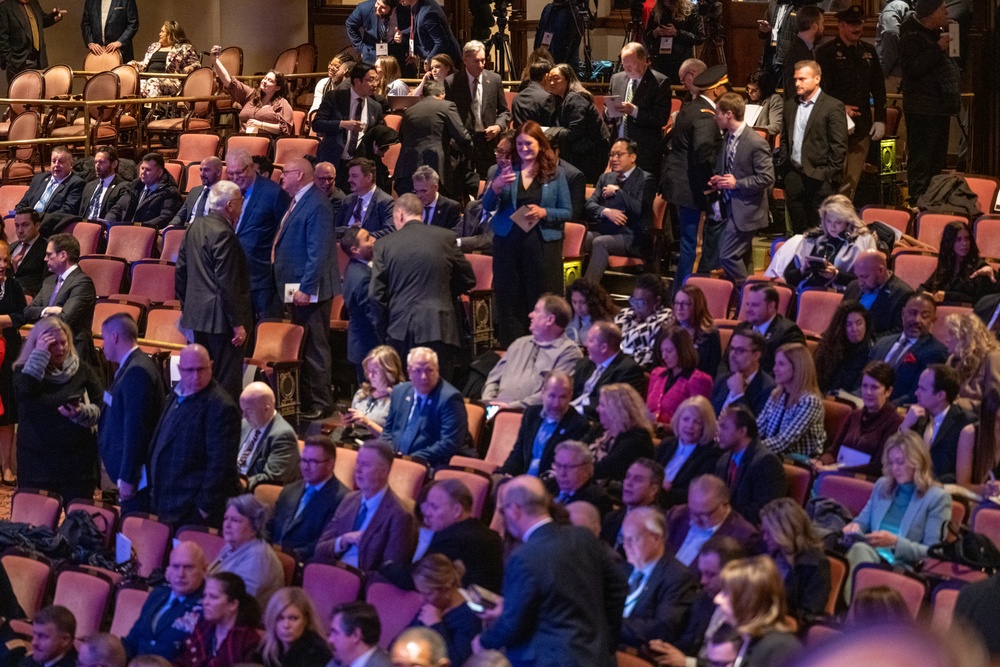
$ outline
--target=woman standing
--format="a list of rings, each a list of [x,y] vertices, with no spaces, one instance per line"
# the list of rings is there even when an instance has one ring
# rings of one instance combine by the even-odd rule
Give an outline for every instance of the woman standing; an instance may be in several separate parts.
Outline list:
[[[425,83],[431,79],[445,85],[445,80],[456,71],[455,63],[449,55],[441,53],[431,57],[425,63],[425,73],[422,78],[420,84],[408,94],[411,96],[422,97]]]
[[[259,659],[265,667],[324,667],[333,656],[321,632],[316,612],[308,595],[299,587],[288,587],[277,590],[268,602],[264,615],[264,636]]]
[[[186,74],[197,68],[200,63],[200,55],[187,38],[184,29],[174,20],[164,22],[160,30],[158,40],[149,46],[142,61],[132,61],[128,63],[141,72],[175,74],[179,73]],[[140,95],[145,98],[177,95],[181,86],[181,79],[154,77],[140,80]]]
[[[560,157],[576,167],[586,175],[587,182],[594,183],[606,167],[610,148],[608,127],[603,121],[596,107],[593,95],[583,87],[572,68],[567,64],[558,64],[550,72],[546,81],[546,89],[560,101],[557,122],[558,126],[567,130],[567,135],[560,151]]]
[[[781,345],[776,353],[773,373],[776,384],[757,420],[762,443],[777,455],[788,454],[801,457],[806,461],[820,452],[826,438],[822,400],[816,380],[816,373],[812,357],[805,345],[797,343]]]
[[[273,70],[267,72],[255,90],[230,75],[219,58],[222,48],[216,44],[211,50],[211,54],[214,59],[213,67],[223,86],[234,102],[241,105],[240,115],[240,132],[276,136],[288,136],[292,135],[293,121],[292,104],[286,99],[287,89],[284,73]]]
[[[0,462],[2,462],[2,482],[7,485],[14,485],[18,482],[13,471],[14,455],[15,426],[18,421],[17,403],[15,399],[13,362],[19,356],[22,345],[21,335],[11,319],[10,313],[22,313],[26,306],[26,299],[21,285],[15,278],[8,276],[8,269],[11,265],[9,244],[5,241],[0,241],[0,326],[3,330],[4,353],[0,367],[0,404],[3,410],[0,420]]]
[[[697,368],[711,376],[716,376],[721,358],[721,338],[709,311],[706,297],[697,285],[684,285],[676,293],[673,300],[673,314],[675,323],[687,331],[691,337],[698,356]]]
[[[339,54],[328,62],[327,74],[329,75],[319,80],[315,86],[312,103],[308,112],[310,122],[312,117],[318,110],[323,98],[327,92],[331,91],[343,81],[352,67],[355,63],[352,57],[346,54]]]
[[[693,57],[694,47],[705,42],[706,35],[701,15],[695,9],[691,0],[657,0],[646,23],[644,37],[646,47],[651,56],[651,67],[669,78],[672,84],[679,83],[679,67],[687,59]]]
[[[557,172],[557,159],[540,125],[529,120],[521,128],[515,139],[516,150],[510,165],[498,170],[494,179],[483,195],[483,210],[495,212],[492,221],[494,236],[493,265],[499,343],[505,349],[514,339],[527,334],[527,315],[545,292],[558,293],[562,291],[562,248],[563,224],[571,218],[570,194],[565,177]]]
[[[247,592],[242,579],[237,575],[226,571],[206,576],[202,601],[202,618],[195,627],[174,663],[174,667],[227,667],[252,661],[260,645],[261,634],[258,628],[260,613],[256,600]]]
[[[761,69],[750,75],[746,88],[749,104],[761,106],[761,110],[753,126],[756,129],[762,129],[767,131],[768,135],[772,139],[781,132],[783,117],[783,98],[775,92],[770,78]]]

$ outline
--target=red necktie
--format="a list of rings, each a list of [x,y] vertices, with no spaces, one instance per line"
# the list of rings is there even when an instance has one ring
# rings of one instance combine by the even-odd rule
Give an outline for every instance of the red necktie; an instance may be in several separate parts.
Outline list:
[[[731,459],[729,466],[728,473],[728,485],[731,489],[735,484],[736,476],[738,468],[735,459]]]
[[[25,256],[30,244],[22,243],[19,248],[18,252],[14,256],[12,259],[12,262],[15,273],[19,265]]]

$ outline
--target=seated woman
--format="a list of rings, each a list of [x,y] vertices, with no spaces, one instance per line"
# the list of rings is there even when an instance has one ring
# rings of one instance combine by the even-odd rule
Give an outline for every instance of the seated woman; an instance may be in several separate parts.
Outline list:
[[[300,587],[286,587],[277,590],[268,602],[264,615],[264,635],[259,658],[264,667],[324,667],[333,657],[319,625],[317,613],[309,596]]]
[[[784,281],[800,290],[810,287],[834,288],[842,292],[854,278],[853,265],[858,255],[863,251],[877,249],[877,241],[858,216],[850,199],[843,195],[832,195],[824,200],[819,209],[821,221],[819,227],[805,232],[796,254],[784,269]]]
[[[895,373],[891,365],[881,361],[871,361],[864,367],[861,384],[862,408],[852,411],[832,443],[818,458],[812,461],[813,470],[818,473],[836,471],[867,475],[876,479],[881,473],[882,467],[881,463],[884,444],[889,437],[898,430],[903,418],[898,412],[894,404],[889,401],[895,380]]]
[[[857,628],[895,623],[908,623],[912,622],[909,608],[901,594],[891,587],[883,585],[870,587],[860,590],[854,595],[849,608],[844,627],[857,627]]]
[[[913,567],[926,557],[929,546],[941,541],[943,527],[951,518],[951,497],[933,478],[932,466],[927,447],[920,435],[912,431],[902,431],[891,436],[886,443],[882,461],[884,475],[876,482],[870,498],[856,518],[843,528],[844,544],[850,544],[846,554],[850,568],[844,594],[848,596],[852,588],[853,571],[862,563],[887,563],[894,566]]]
[[[482,630],[482,622],[466,604],[465,599],[459,592],[465,567],[459,562],[454,563],[441,553],[432,553],[421,559],[416,565],[413,576],[416,589],[423,596],[424,602],[410,626],[426,626],[441,635],[447,646],[447,654],[454,665],[463,665],[472,654],[472,641]]]
[[[285,97],[288,92],[284,74],[275,70],[267,72],[256,89],[252,88],[230,75],[218,57],[222,50],[221,46],[216,45],[211,48],[211,54],[214,58],[213,67],[224,88],[234,102],[240,105],[240,131],[249,134],[260,134],[274,137],[292,135],[293,121],[292,103]]]
[[[695,478],[705,474],[712,474],[721,452],[716,445],[718,427],[716,417],[710,402],[704,396],[693,396],[682,402],[675,412],[671,425],[674,437],[665,437],[655,451],[655,460],[664,466],[665,472],[661,505],[668,507],[687,503],[689,483]]]
[[[979,409],[979,422],[965,426],[960,433],[957,445],[956,472],[956,483],[988,496],[995,495],[995,490],[985,488],[986,483],[996,486],[994,479],[1000,476],[1000,417],[1000,389],[990,389],[983,396]]]
[[[753,124],[753,128],[766,130],[769,137],[773,138],[782,131],[784,99],[775,92],[771,79],[763,70],[758,70],[749,77],[746,89],[749,104],[758,105],[762,107],[760,112]]]
[[[378,83],[374,95],[380,98],[384,98],[390,95],[395,96],[409,96],[409,86],[401,80],[401,70],[398,62],[394,56],[381,56],[376,59],[375,65],[375,69],[378,76]]]
[[[712,376],[696,368],[698,357],[690,335],[686,329],[678,326],[666,326],[659,334],[654,357],[656,366],[651,373],[646,400],[646,405],[659,427],[669,425],[676,409],[684,401],[692,396],[711,397],[713,382]]]
[[[128,63],[141,72],[175,74],[180,73],[187,74],[200,66],[200,55],[187,38],[184,29],[175,21],[166,21],[161,27],[158,40],[149,46],[142,61],[132,61]],[[176,95],[180,90],[182,80],[177,78],[167,78],[154,77],[140,79],[140,95],[145,98]]]
[[[720,334],[709,311],[706,297],[697,285],[684,285],[676,293],[673,300],[673,315],[676,324],[684,329],[691,335],[698,357],[697,368],[712,377],[717,374],[722,352]]]
[[[648,371],[653,367],[658,334],[662,326],[671,322],[673,318],[671,309],[664,303],[666,293],[660,276],[646,273],[639,276],[636,280],[632,295],[629,300],[629,306],[615,316],[614,321],[621,329],[622,333],[621,351],[633,357],[636,363]]]
[[[206,576],[202,601],[202,615],[174,662],[174,667],[228,667],[253,661],[261,640],[261,634],[259,630],[260,612],[257,601],[247,591],[243,581],[238,575],[228,572],[220,572]]]
[[[728,562],[720,573],[721,589],[714,599],[718,610],[725,622],[735,627],[743,635],[742,660],[739,667],[771,667],[785,664],[800,651],[801,645],[787,621],[785,591],[781,576],[773,560],[768,556],[758,556]]]
[[[760,510],[761,534],[768,553],[774,560],[783,579],[789,613],[798,620],[801,627],[824,614],[831,587],[830,565],[823,551],[823,544],[815,532],[810,519],[801,505],[794,500],[786,497],[770,501]]]
[[[209,574],[227,572],[239,575],[247,590],[260,602],[266,602],[273,592],[284,585],[284,570],[273,549],[262,537],[266,519],[267,510],[251,493],[228,499],[221,532],[226,543],[208,569]]]
[[[654,454],[652,440],[654,431],[643,401],[633,387],[624,383],[612,383],[601,388],[597,411],[600,422],[583,439],[595,454],[594,479],[618,482],[623,480],[629,466],[638,458],[652,458]]]
[[[843,391],[850,393],[855,393],[861,383],[862,371],[867,361],[874,339],[869,311],[858,302],[846,302],[837,307],[829,327],[823,334],[815,353],[815,363],[819,389],[825,394]]]
[[[432,79],[444,85],[447,78],[457,70],[454,62],[449,55],[442,53],[433,56],[425,61],[425,72],[419,85],[409,92],[409,96],[422,97],[424,85],[427,81]]]
[[[583,347],[587,332],[595,321],[612,321],[619,309],[604,288],[583,278],[578,278],[567,288],[566,297],[573,309],[573,316],[566,330],[566,336]]]
[[[391,392],[393,387],[406,379],[401,360],[395,349],[387,345],[382,345],[373,349],[362,362],[368,382],[363,383],[352,399],[351,408],[344,414],[343,421],[353,428],[342,434],[341,438],[366,439],[380,435],[389,413]]]
[[[981,257],[974,237],[969,226],[966,222],[955,220],[947,224],[942,233],[937,267],[929,279],[917,288],[921,291],[931,294],[937,303],[948,302],[975,303],[984,296],[997,292],[1000,288],[994,278],[993,270]]]
[[[312,117],[318,110],[323,98],[327,92],[332,90],[342,83],[355,62],[349,54],[341,53],[329,61],[327,69],[328,76],[321,79],[317,82],[314,91],[312,103],[307,115],[311,122]]]
[[[757,419],[761,442],[776,454],[788,454],[805,462],[819,453],[826,439],[822,398],[817,385],[815,368],[812,357],[805,345],[797,343],[789,343],[779,347],[775,355],[774,378],[776,385]]]
[[[593,94],[584,88],[571,66],[565,63],[556,65],[550,72],[545,83],[546,90],[560,101],[556,125],[569,131],[565,144],[561,145],[560,156],[585,174],[588,182],[595,182],[607,165],[610,146],[608,129],[595,104]]]
[[[979,316],[971,312],[962,314],[956,313],[947,316],[945,320],[947,334],[944,341],[949,353],[947,364],[956,370],[960,381],[960,391],[955,403],[959,407],[974,412],[978,411],[983,395],[991,390],[1000,390],[1000,343]]]

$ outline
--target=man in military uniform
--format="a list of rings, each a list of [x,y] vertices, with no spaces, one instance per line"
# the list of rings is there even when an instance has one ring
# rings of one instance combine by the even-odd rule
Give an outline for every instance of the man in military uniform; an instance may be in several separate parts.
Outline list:
[[[844,103],[848,115],[855,125],[848,139],[848,150],[844,164],[844,176],[840,192],[853,198],[872,141],[880,141],[885,133],[886,111],[886,92],[882,69],[875,48],[861,39],[865,16],[861,6],[852,6],[837,13],[839,36],[816,49],[816,59],[823,71],[822,85],[825,92]]]

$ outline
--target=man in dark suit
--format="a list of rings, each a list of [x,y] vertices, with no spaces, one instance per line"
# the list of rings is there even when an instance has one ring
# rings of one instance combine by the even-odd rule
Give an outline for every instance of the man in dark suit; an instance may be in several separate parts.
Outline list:
[[[614,664],[614,650],[628,587],[622,568],[607,548],[584,529],[552,522],[549,507],[550,499],[538,478],[522,476],[505,485],[501,512],[507,533],[523,541],[523,545],[512,553],[506,564],[503,591],[503,604],[481,615],[492,622],[473,642],[473,650],[506,648],[506,656],[514,667],[566,664],[608,667]]]
[[[544,88],[543,83],[554,65],[549,61],[543,59],[531,65],[528,72],[529,78],[529,83],[523,90],[519,91],[512,102],[511,109],[514,127],[519,127],[529,120],[534,121],[545,128],[555,125],[558,103],[557,99]]]
[[[844,302],[859,302],[868,310],[871,320],[871,329],[876,339],[887,334],[898,333],[902,327],[902,313],[904,305],[913,292],[912,288],[888,270],[885,254],[875,249],[860,253],[855,261],[853,271],[857,278],[848,284],[844,293]]]
[[[151,441],[156,423],[162,411],[164,388],[160,371],[147,354],[137,347],[138,326],[130,314],[116,313],[102,323],[103,352],[106,359],[117,366],[112,383],[105,395],[98,432],[101,458],[109,477],[118,488],[122,512],[149,512],[149,488],[141,483],[147,475]]]
[[[104,220],[108,212],[128,191],[128,182],[118,175],[118,152],[113,146],[99,146],[94,154],[94,170],[97,178],[86,183],[82,193],[78,214],[86,220]]]
[[[62,20],[67,11],[55,8],[50,12],[43,13],[39,0],[17,0],[13,2],[0,4],[0,67],[6,71],[8,85],[17,73],[30,69],[44,70],[49,66],[46,49],[44,29]]]
[[[556,502],[564,506],[581,501],[589,503],[598,509],[602,518],[613,510],[613,501],[603,488],[594,481],[594,455],[581,441],[566,440],[556,445],[552,468],[555,474],[546,481],[546,486]]]
[[[758,431],[755,417],[746,407],[736,405],[728,407],[720,414],[718,444],[723,453],[716,466],[716,476],[725,481],[731,495],[731,504],[736,511],[754,525],[760,525],[759,510],[771,500],[786,495],[787,484],[781,461],[758,440]]]
[[[89,361],[93,358],[92,325],[96,295],[94,284],[90,277],[79,268],[80,246],[76,238],[69,234],[55,234],[48,238],[45,259],[50,275],[43,281],[42,286],[32,303],[27,306],[21,316],[13,317],[15,326],[19,327],[26,323],[33,323],[49,315],[59,316],[68,324],[73,333],[75,347],[82,360]]]
[[[427,347],[414,347],[407,356],[407,371],[410,381],[397,384],[392,390],[389,412],[381,438],[399,453],[425,462],[434,468],[447,465],[450,459],[465,443],[467,436],[467,415],[460,392],[440,376],[438,355]]]
[[[394,231],[393,220],[393,211],[395,204],[392,196],[376,187],[376,167],[373,161],[362,157],[358,157],[349,161],[344,167],[348,173],[351,194],[346,196],[335,218],[337,233],[341,234],[349,227],[363,227],[375,240]]]
[[[333,297],[341,289],[337,258],[334,246],[334,231],[332,207],[328,199],[312,185],[313,169],[307,160],[297,158],[287,162],[282,179],[282,187],[293,200],[281,221],[271,254],[276,288],[291,313],[292,322],[305,326],[304,360],[300,388],[304,419],[317,419],[329,413],[333,404],[330,382],[332,359],[329,341],[329,330]]]
[[[336,510],[349,491],[334,475],[337,447],[327,436],[315,435],[306,438],[299,461],[299,468],[302,478],[285,486],[278,497],[267,531],[270,541],[295,557],[298,562],[304,562],[310,559],[323,529],[333,517]]]
[[[579,66],[579,50],[582,39],[582,35],[579,27],[577,13],[572,3],[560,0],[556,0],[547,4],[542,8],[535,31],[535,36],[532,48],[536,50],[543,47],[547,48],[555,63],[567,63],[576,71]]]
[[[948,356],[948,349],[932,335],[931,330],[936,318],[936,304],[927,293],[914,293],[906,300],[902,316],[903,330],[901,335],[890,334],[878,339],[873,346],[869,355],[869,361],[884,361],[894,367],[896,378],[891,400],[898,405],[908,405],[916,401],[916,388],[921,374],[928,365],[944,363]]]
[[[97,54],[120,52],[123,64],[134,60],[133,40],[139,28],[139,20],[136,0],[113,0],[106,2],[99,0],[86,0],[81,22],[81,27],[84,43],[91,53]]]
[[[785,99],[794,99],[796,95],[794,74],[796,62],[805,61],[815,60],[815,49],[818,41],[822,38],[824,31],[824,10],[816,5],[810,5],[801,8],[787,19],[794,24],[796,31],[796,36],[792,38],[782,65],[782,79]]]
[[[252,382],[245,387],[238,400],[243,416],[237,466],[238,472],[247,478],[247,490],[252,492],[259,484],[284,485],[292,482],[298,478],[300,457],[295,429],[275,410],[275,395],[270,386],[263,382]]]
[[[744,122],[745,101],[739,94],[727,93],[717,100],[714,122],[726,133],[715,167],[715,174],[709,181],[709,185],[720,192],[721,210],[726,220],[719,250],[720,263],[727,276],[739,284],[745,280],[748,274],[746,259],[755,233],[768,226],[770,220],[768,193],[775,180],[771,150],[767,142]]]
[[[761,369],[761,362],[766,346],[766,340],[760,332],[750,328],[733,334],[728,349],[728,360],[729,374],[720,374],[714,385],[711,402],[717,416],[727,405],[744,405],[756,416],[760,413],[775,385],[773,377]]]
[[[611,512],[603,518],[600,538],[618,551],[620,555],[625,556],[622,527],[627,516],[637,509],[656,505],[665,478],[663,466],[651,459],[640,458],[630,465],[623,480],[621,493],[623,506]]]
[[[613,322],[594,322],[587,334],[585,344],[589,355],[579,361],[573,374],[574,382],[572,406],[581,414],[593,421],[597,420],[596,409],[601,388],[608,384],[623,382],[632,385],[641,396],[645,396],[647,381],[643,371],[630,356],[621,352],[621,330]]]
[[[347,164],[354,157],[373,157],[368,155],[363,141],[364,134],[372,128],[383,123],[383,112],[381,107],[372,97],[372,89],[377,75],[373,67],[362,63],[354,66],[350,73],[350,84],[348,88],[338,88],[327,92],[312,122],[312,129],[323,137],[317,152],[317,160],[331,162],[337,167],[338,187],[346,188]]]
[[[358,451],[355,472],[355,484],[358,490],[348,494],[340,504],[333,517],[323,530],[314,552],[314,561],[331,562],[336,560],[368,572],[376,570],[389,561],[411,562],[416,540],[416,522],[408,505],[396,495],[388,485],[388,476],[395,455],[389,445],[379,440],[365,442]]]
[[[363,63],[374,66],[376,61],[376,48],[378,44],[386,44],[389,54],[395,57],[401,62],[406,53],[405,45],[396,44],[392,38],[398,28],[395,12],[397,0],[366,0],[356,6],[344,23],[350,42],[360,54]]]
[[[335,605],[332,611],[328,639],[336,665],[353,665],[363,659],[364,667],[392,667],[392,662],[387,652],[378,645],[381,631],[381,626],[378,613],[374,606],[365,602],[354,601]]]
[[[581,440],[590,427],[587,420],[569,406],[572,396],[572,379],[566,373],[559,371],[550,371],[544,380],[541,392],[541,404],[527,407],[523,415],[515,444],[508,457],[497,473],[507,476],[527,475],[540,476],[548,472],[552,465],[556,446],[566,440]]]
[[[239,187],[244,197],[244,203],[235,230],[247,260],[251,288],[250,295],[253,306],[255,323],[267,317],[279,317],[281,312],[271,266],[271,252],[280,221],[289,208],[290,198],[277,183],[255,172],[253,162],[248,153],[242,149],[231,149],[226,156],[226,166],[227,178]]]
[[[612,76],[610,84],[610,94],[618,96],[619,103],[614,111],[622,114],[621,118],[611,119],[611,133],[613,137],[626,138],[634,140],[639,149],[637,163],[639,167],[653,176],[655,182],[659,182],[660,166],[662,155],[663,128],[670,118],[672,93],[669,79],[648,66],[648,54],[644,46],[636,42],[629,42],[621,50],[622,71]]]
[[[763,547],[758,530],[730,505],[730,492],[723,480],[713,474],[706,474],[692,480],[688,490],[688,503],[670,508],[666,517],[667,525],[666,540],[667,548],[682,563],[694,569],[703,547],[714,536],[733,538],[750,553],[760,553]]]
[[[805,343],[805,338],[800,328],[792,321],[777,312],[780,300],[777,290],[767,283],[751,285],[744,298],[743,309],[747,318],[735,328],[734,334],[743,331],[756,330],[764,336],[766,342],[760,365],[764,372],[771,375],[773,371],[775,354],[779,347],[787,343]]]
[[[688,614],[697,592],[697,580],[691,571],[670,554],[666,553],[666,524],[662,510],[650,507],[637,507],[625,517],[622,529],[625,553],[631,570],[629,574],[629,592],[626,598],[619,642],[637,648],[642,648],[654,639],[675,643],[685,628]]]
[[[212,378],[212,363],[206,348],[192,343],[181,350],[179,364],[180,382],[170,395],[155,431],[151,446],[149,479],[151,490],[151,509],[162,521],[175,528],[188,524],[220,526],[226,498],[238,492],[236,463],[240,431],[240,412],[232,397]]]
[[[453,183],[447,180],[448,162],[447,156],[452,144],[457,145],[460,154],[469,154],[472,149],[471,140],[454,103],[444,99],[444,86],[436,81],[430,80],[424,83],[423,98],[404,112],[399,131],[400,153],[394,175],[394,185],[397,195],[413,191],[412,180],[417,169],[422,166],[434,169],[441,179],[443,191],[458,198],[463,195],[465,178],[460,174]]]
[[[655,185],[651,175],[636,166],[638,148],[635,142],[627,139],[619,139],[612,145],[609,163],[611,171],[603,174],[599,177],[593,192],[585,206],[585,218],[597,227],[597,232],[588,232],[587,239],[591,245],[591,254],[585,278],[598,285],[608,265],[609,255],[637,256],[646,240],[646,233],[651,221],[652,205],[655,194]]]
[[[167,585],[154,588],[144,603],[138,619],[122,640],[130,659],[138,655],[158,655],[169,661],[176,659],[195,626],[190,623],[176,623],[180,619],[189,614],[200,619],[201,600],[207,565],[203,550],[195,542],[186,541],[179,544],[170,551],[169,563],[165,571]]]
[[[715,101],[725,93],[728,80],[725,65],[710,67],[692,82],[701,91],[699,96],[683,105],[675,118],[664,163],[661,188],[668,200],[675,208],[680,235],[680,252],[677,270],[674,280],[676,290],[693,270],[697,251],[699,227],[704,214],[701,257],[698,271],[706,272],[718,268],[720,235],[725,222],[716,214],[718,194],[710,191],[709,182],[714,173],[721,145],[721,134],[715,119]]]
[[[235,183],[226,180],[212,187],[208,205],[209,214],[195,219],[186,232],[177,256],[175,275],[175,292],[181,303],[180,327],[193,332],[193,341],[205,347],[213,361],[213,375],[236,402],[239,398],[242,384],[243,365],[248,328],[252,327],[252,306],[250,300],[250,285],[245,256],[233,228],[240,215],[244,197]]]
[[[501,133],[508,127],[511,118],[500,75],[485,69],[486,59],[485,46],[481,41],[473,40],[464,44],[462,56],[463,70],[452,74],[445,81],[446,99],[454,103],[466,129],[473,142],[472,173],[469,180],[470,194],[478,196],[478,179],[485,179],[487,171],[495,162],[494,152]]]
[[[45,259],[47,240],[40,235],[42,215],[30,208],[19,208],[14,216],[14,226],[17,237],[17,243],[11,243],[10,256],[13,274],[21,285],[26,295],[35,296],[41,288],[43,280],[50,274]]]
[[[169,225],[185,227],[191,224],[195,218],[208,214],[208,203],[209,193],[212,187],[221,180],[224,163],[217,157],[213,155],[202,160],[199,165],[199,175],[201,183],[190,190],[183,205],[171,221]]]
[[[455,305],[456,297],[474,287],[476,280],[471,265],[456,245],[452,231],[420,223],[424,206],[416,195],[408,194],[398,197],[393,212],[393,221],[397,231],[376,242],[369,297],[381,307],[387,344],[392,345],[403,359],[409,350],[417,346],[429,347],[435,351],[444,364],[442,376],[451,379],[455,358],[462,341]]]
[[[956,371],[943,363],[929,365],[920,375],[915,393],[917,402],[910,406],[900,427],[900,431],[909,429],[921,436],[929,449],[935,478],[943,483],[955,483],[959,436],[963,428],[978,421],[976,415],[954,404],[960,390],[960,382]]]
[[[439,174],[429,166],[424,165],[417,168],[412,177],[412,191],[420,200],[424,208],[423,217],[424,224],[452,230],[461,223],[461,208],[460,203],[439,193]]]
[[[804,61],[795,71],[796,99],[785,100],[781,146],[779,150],[778,171],[783,174],[786,203],[786,217],[794,234],[819,226],[819,205],[829,195],[837,193],[841,183],[848,138],[845,105],[820,89],[821,67],[813,61]]]
[[[159,153],[148,153],[141,159],[139,167],[139,177],[129,185],[127,193],[109,210],[106,218],[109,224],[127,224],[140,223],[144,226],[160,230],[164,228],[174,217],[182,205],[180,193],[173,178],[165,169],[165,162]]]
[[[346,196],[346,193],[336,186],[336,166],[329,162],[320,162],[315,165],[314,174],[314,185],[319,189],[330,199],[334,212],[335,220]]]
[[[378,308],[369,297],[371,277],[371,267],[369,263],[373,256],[375,239],[363,228],[350,226],[340,240],[340,247],[350,259],[345,270],[343,288],[344,304],[348,317],[347,344],[347,360],[355,366],[359,386],[366,377],[362,363],[372,349],[381,343],[377,328],[379,320]]]
[[[33,636],[31,640],[32,652],[31,656],[21,658],[16,667],[76,667],[78,663],[74,642],[76,630],[76,619],[70,610],[60,605],[50,605],[39,610],[32,620]]]
[[[69,151],[65,147],[59,146],[52,149],[49,171],[36,174],[32,179],[26,192],[15,208],[31,208],[44,216],[48,214],[61,214],[77,215],[79,211],[85,182],[72,171],[73,160]],[[0,5],[1,9],[7,5]]]
[[[410,27],[401,27],[402,39],[411,41],[410,57],[419,63],[439,54],[448,55],[456,65],[461,60],[461,50],[448,22],[442,6],[432,0],[400,0],[400,5],[409,8],[411,19]]]

